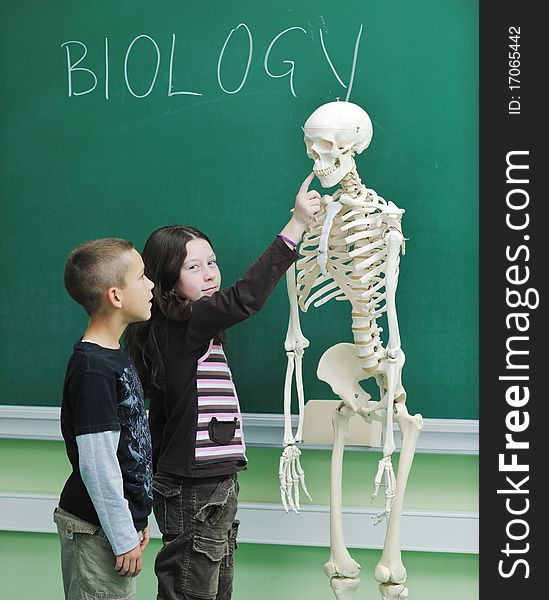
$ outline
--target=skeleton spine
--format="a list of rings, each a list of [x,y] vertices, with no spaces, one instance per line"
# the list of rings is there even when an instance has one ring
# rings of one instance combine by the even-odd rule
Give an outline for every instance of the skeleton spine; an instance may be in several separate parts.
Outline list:
[[[350,276],[352,295],[354,299],[352,317],[352,332],[358,359],[363,370],[368,371],[375,371],[384,352],[380,334],[382,330],[377,324],[375,317],[383,312],[379,305],[385,294],[378,290],[383,287],[383,280],[377,276],[376,269],[384,266],[385,250],[382,240],[383,223],[382,215],[372,208],[364,212],[348,209],[341,217],[343,222],[348,221],[344,227],[345,231],[352,230],[346,241],[354,246],[352,253],[354,256],[350,264],[352,271]],[[353,198],[367,194],[355,167],[351,171],[341,182],[342,192]]]

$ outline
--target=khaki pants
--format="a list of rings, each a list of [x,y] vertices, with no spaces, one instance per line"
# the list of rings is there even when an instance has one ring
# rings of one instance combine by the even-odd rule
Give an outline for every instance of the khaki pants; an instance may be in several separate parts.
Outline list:
[[[95,600],[100,599],[135,600],[136,584],[135,578],[118,575],[115,570],[115,557],[109,542],[101,528],[78,518],[58,507],[55,509],[53,517],[59,533],[61,545],[61,561],[65,600]]]

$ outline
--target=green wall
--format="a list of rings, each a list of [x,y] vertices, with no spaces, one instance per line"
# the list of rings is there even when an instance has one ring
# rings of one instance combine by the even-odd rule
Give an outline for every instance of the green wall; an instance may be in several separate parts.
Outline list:
[[[357,161],[364,183],[405,209],[404,232],[409,239],[401,267],[398,303],[403,347],[408,358],[403,378],[412,411],[426,417],[478,418],[477,211],[478,0],[349,0],[344,9],[327,0],[263,3],[249,0],[136,2],[30,1],[0,5],[0,75],[4,84],[0,134],[2,217],[0,239],[3,273],[0,303],[0,403],[58,406],[66,360],[86,321],[83,311],[66,296],[62,282],[63,260],[74,246],[87,239],[112,235],[130,238],[140,249],[151,230],[174,221],[194,224],[211,235],[226,283],[234,281],[287,221],[297,188],[311,168],[302,139],[301,125],[317,106],[345,96],[367,109],[374,123],[374,142]],[[284,286],[279,286],[262,314],[230,332],[228,351],[245,412],[282,412],[281,394],[286,358],[283,347],[288,312]],[[319,356],[332,343],[351,340],[349,306],[334,302],[303,316],[303,330],[312,342],[304,360],[307,398],[332,397],[329,388],[314,377]],[[218,64],[225,41],[234,29],[222,57],[218,83]],[[292,87],[289,76],[276,77],[289,69],[294,62]],[[68,60],[73,66],[69,96]]]
[[[321,568],[329,555],[329,548],[254,544],[240,543],[236,556],[235,600],[275,600],[300,598],[333,600],[333,595]],[[0,531],[0,578],[5,598],[59,600],[62,596],[58,539],[55,535]],[[478,511],[478,457],[425,454],[416,454],[407,489],[405,505],[407,509],[471,511]],[[69,467],[62,442],[0,439],[0,491],[58,494],[69,472]],[[478,556],[470,554],[403,552],[403,559],[409,573],[408,582],[410,597],[423,600],[478,600]],[[250,467],[240,475],[240,502],[279,502],[278,479],[278,449],[248,448]],[[344,504],[348,506],[366,506],[371,492],[371,485],[379,457],[376,452],[346,452],[344,466]],[[308,486],[315,504],[324,505],[328,504],[329,452],[322,450],[305,450],[303,457]],[[372,573],[380,555],[378,550],[351,549],[352,556],[362,565],[362,582],[358,597],[373,599],[379,597]],[[144,569],[138,580],[138,596],[141,600],[155,598],[154,557],[160,547],[160,539],[151,541],[144,558]]]
[[[406,492],[405,508],[464,511],[478,511],[478,456],[426,454],[418,453],[415,457]],[[0,465],[0,489],[6,491],[58,494],[70,472],[70,466],[66,457],[63,442],[10,440],[0,438],[0,453],[3,459]],[[279,449],[263,448],[248,448],[249,468],[239,475],[241,485],[240,502],[278,503],[280,499],[278,476]],[[380,456],[378,452],[350,451],[344,455],[344,504],[348,506],[363,506],[369,502],[374,478]],[[302,465],[306,473],[307,486],[316,505],[329,505],[330,450],[304,450],[302,456]],[[380,494],[372,506],[381,506],[384,494]],[[398,456],[394,457],[394,465],[398,464]]]
[[[329,549],[271,545],[239,544],[235,559],[235,584],[233,597],[237,600],[265,600],[302,599],[333,600],[333,593],[321,568],[328,557]],[[62,594],[58,538],[53,534],[39,534],[0,532],[0,573],[4,597],[22,600],[61,600]],[[403,552],[403,559],[409,572],[408,586],[411,598],[426,600],[478,600],[478,557],[473,555]],[[361,577],[362,583],[358,594],[360,598],[377,599],[379,595],[373,576],[373,569],[379,558],[379,551],[352,550],[353,557],[362,565]],[[154,557],[162,545],[160,540],[152,540],[144,556],[144,568],[137,581],[139,600],[152,599],[156,593],[156,581],[153,569]]]

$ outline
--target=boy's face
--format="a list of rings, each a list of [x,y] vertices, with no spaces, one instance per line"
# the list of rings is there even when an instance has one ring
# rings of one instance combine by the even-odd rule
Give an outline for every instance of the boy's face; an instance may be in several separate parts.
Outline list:
[[[186,246],[187,256],[182,266],[179,278],[174,288],[178,295],[190,301],[194,301],[204,296],[210,296],[220,289],[221,281],[221,275],[217,265],[215,253],[207,241],[199,238],[195,239],[189,241]]]
[[[146,277],[144,273],[144,263],[139,253],[134,248],[129,251],[129,265],[125,277],[125,286],[119,292],[122,302],[122,307],[126,321],[129,323],[148,320],[151,315],[151,305],[152,295],[151,291],[154,286],[153,282]]]

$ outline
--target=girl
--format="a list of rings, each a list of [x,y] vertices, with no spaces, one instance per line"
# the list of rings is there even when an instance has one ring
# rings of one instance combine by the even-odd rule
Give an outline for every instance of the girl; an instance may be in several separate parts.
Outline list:
[[[291,219],[262,255],[235,284],[221,291],[221,276],[210,241],[203,233],[189,226],[165,226],[153,232],[146,243],[143,253],[146,276],[154,282],[152,314],[150,321],[128,326],[125,344],[137,365],[150,405],[149,419],[152,437],[154,478],[154,514],[163,536],[163,547],[156,558],[155,569],[158,580],[158,600],[229,600],[232,594],[233,560],[238,523],[235,519],[238,492],[237,475],[247,464],[238,398],[223,348],[223,331],[260,310],[279,280],[298,256],[295,249],[312,217],[320,209],[320,193],[308,189],[313,177],[311,172],[299,190]]]

